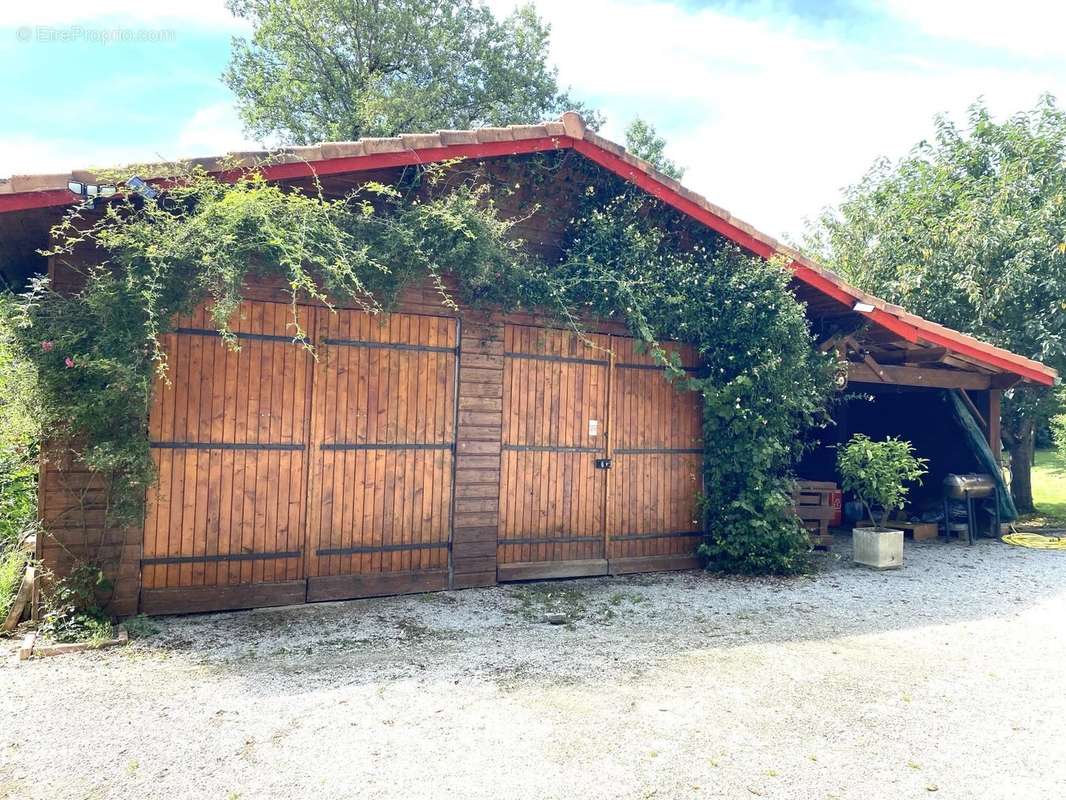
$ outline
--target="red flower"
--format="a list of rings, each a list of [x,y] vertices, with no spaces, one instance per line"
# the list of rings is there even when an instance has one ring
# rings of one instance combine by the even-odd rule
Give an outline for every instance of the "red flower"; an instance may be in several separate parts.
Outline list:
[[[74,368],[75,364],[74,360],[69,356],[65,358],[65,364],[67,368]]]
[[[47,352],[51,352],[54,347],[54,341],[46,340],[41,342],[42,351]]]

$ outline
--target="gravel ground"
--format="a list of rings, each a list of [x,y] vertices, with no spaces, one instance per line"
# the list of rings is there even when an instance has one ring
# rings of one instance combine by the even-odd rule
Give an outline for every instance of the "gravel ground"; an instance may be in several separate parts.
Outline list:
[[[126,648],[0,665],[0,798],[509,798],[917,798],[1066,798],[1066,695],[1061,677],[1066,651],[1066,554],[1025,550],[986,540],[974,547],[908,542],[905,569],[883,574],[854,567],[843,539],[815,576],[786,580],[739,580],[692,573],[586,580],[155,620],[157,631]],[[574,622],[556,627],[540,621],[545,610],[565,610]]]

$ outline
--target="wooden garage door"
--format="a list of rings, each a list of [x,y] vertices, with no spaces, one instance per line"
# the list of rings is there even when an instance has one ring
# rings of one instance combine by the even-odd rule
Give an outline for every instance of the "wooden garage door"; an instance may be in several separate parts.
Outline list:
[[[449,318],[401,314],[372,316],[358,311],[340,311],[335,314],[319,313],[312,421],[307,567],[309,600],[392,594],[405,591],[446,589],[449,559],[456,410],[457,321]]]
[[[586,575],[695,566],[694,552],[697,545],[696,497],[700,484],[700,411],[695,393],[678,391],[649,357],[639,354],[634,339],[599,335],[583,338],[570,331],[507,325],[504,344],[503,428],[497,561],[499,580]],[[695,364],[692,351],[675,347],[687,367]]]
[[[635,339],[614,337],[611,344],[616,358],[612,378],[611,409],[612,430],[608,512],[609,557],[611,573],[695,567],[694,553],[701,535],[696,503],[702,480],[701,410],[698,393],[678,390],[651,357],[638,352]],[[679,356],[684,367],[695,369],[695,352],[689,347],[667,346]]]
[[[497,570],[501,579],[607,573],[604,509],[607,471],[595,468],[596,459],[605,455],[610,337],[591,335],[587,341],[570,331],[507,325],[504,334],[503,417]]]
[[[149,436],[160,479],[149,491],[142,554],[142,609],[147,612],[188,611],[303,601],[305,463],[312,360],[307,350],[294,345],[288,325],[290,309],[282,304],[246,302],[232,322],[240,350],[226,348],[203,310],[179,321],[176,331],[164,338],[169,358],[169,382],[158,381],[153,396]]]

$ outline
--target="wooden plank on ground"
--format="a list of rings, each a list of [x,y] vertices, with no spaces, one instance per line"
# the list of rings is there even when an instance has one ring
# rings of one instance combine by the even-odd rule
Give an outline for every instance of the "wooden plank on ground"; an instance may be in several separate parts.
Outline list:
[[[35,576],[34,566],[27,566],[24,572],[22,582],[0,630],[7,632],[15,630],[33,596]]]

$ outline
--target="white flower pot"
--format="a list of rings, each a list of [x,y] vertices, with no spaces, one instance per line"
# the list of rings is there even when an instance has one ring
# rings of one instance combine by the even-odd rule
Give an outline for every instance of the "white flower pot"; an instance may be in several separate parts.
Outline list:
[[[900,530],[869,528],[854,528],[853,533],[853,555],[855,563],[879,569],[893,569],[902,567],[903,560],[904,533]]]

